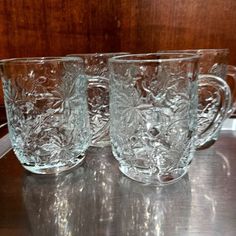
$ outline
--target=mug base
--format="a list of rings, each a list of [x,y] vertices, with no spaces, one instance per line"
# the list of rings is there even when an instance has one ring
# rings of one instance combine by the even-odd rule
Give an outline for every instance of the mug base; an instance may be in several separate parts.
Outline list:
[[[122,173],[129,178],[135,181],[145,184],[149,185],[162,186],[171,184],[176,182],[179,180],[188,173],[188,167],[175,169],[167,173],[156,173],[152,174],[148,173],[148,170],[126,165],[120,165],[119,168]]]
[[[208,148],[212,146],[217,140],[216,139],[212,139],[208,141],[202,145],[196,148],[196,150],[203,150]]]
[[[61,164],[56,166],[40,166],[36,164],[21,163],[24,168],[25,169],[30,172],[35,174],[48,175],[57,175],[63,172],[69,171],[70,170],[74,168],[83,164],[85,159],[85,155],[79,155],[75,161],[75,162],[64,165]]]

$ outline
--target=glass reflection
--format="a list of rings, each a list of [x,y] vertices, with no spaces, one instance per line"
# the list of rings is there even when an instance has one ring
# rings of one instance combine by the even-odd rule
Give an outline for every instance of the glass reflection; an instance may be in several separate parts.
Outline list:
[[[114,230],[115,224],[114,217],[116,213],[116,202],[115,200],[119,190],[117,186],[120,174],[118,168],[117,163],[112,156],[110,147],[99,148],[90,148],[90,154],[86,161],[87,175],[88,176],[87,181],[86,192],[87,198],[85,201],[89,208],[89,212],[87,218],[86,225],[83,227],[87,230],[83,230],[84,235],[94,236],[98,235],[109,236],[114,234],[110,233]]]
[[[23,196],[25,207],[27,211],[31,227],[31,231],[32,235],[39,235],[43,236],[52,235],[74,235],[77,231],[77,227],[72,227],[81,212],[75,210],[77,205],[81,205],[83,198],[80,198],[80,194],[83,192],[85,185],[85,179],[79,177],[83,176],[84,170],[82,167],[67,174],[56,177],[48,176],[26,175],[23,190]]]
[[[221,152],[217,151],[216,153],[218,157],[219,156],[222,160],[222,164],[223,172],[226,172],[227,177],[230,177],[231,175],[231,168],[230,163],[226,155],[225,155]]]
[[[190,230],[194,232],[194,229],[200,228],[205,234],[203,235],[224,235],[225,231],[224,227],[217,229],[214,228],[215,225],[219,225],[219,222],[223,223],[225,219],[225,215],[230,214],[232,206],[232,204],[231,193],[233,181],[231,174],[232,170],[232,167],[229,159],[226,155],[214,148],[212,148],[202,151],[198,151],[194,160],[195,164],[191,166],[190,174],[192,193],[192,202],[190,222]],[[222,197],[226,197],[227,201],[222,202]],[[207,213],[207,221],[205,217]],[[224,212],[221,210],[224,209]]]
[[[89,151],[84,166],[76,169],[67,174],[56,177],[50,176],[26,175],[23,188],[23,196],[25,208],[26,208],[31,228],[31,232],[33,236],[66,235],[70,236],[75,235],[84,235],[88,236],[97,235],[110,235],[113,227],[115,210],[114,209],[114,201],[117,188],[115,187],[120,174],[118,169],[114,163],[114,160],[111,156],[111,152],[103,148],[98,155],[96,150]]]
[[[214,235],[222,235],[235,223],[227,219],[234,219],[232,208],[235,201],[235,193],[232,187],[235,181],[233,174],[236,165],[225,152],[223,154],[214,149],[208,149],[197,153],[190,168],[189,174],[177,183],[163,187],[146,186],[125,177],[120,173],[116,161],[112,156],[110,147],[98,149],[94,148],[90,149],[83,167],[75,169],[67,174],[60,175],[56,178],[34,175],[25,176],[23,191],[24,204],[27,211],[31,227],[31,235],[50,236],[58,235],[79,236],[150,236],[182,235],[180,236],[195,235],[207,236]]]
[[[188,178],[186,175],[182,180],[174,184],[159,188],[142,185],[124,177],[120,179],[121,198],[120,221],[120,231],[118,235],[126,236],[137,235],[153,235],[157,236],[172,235],[182,235],[188,227],[188,222],[191,206],[191,190]]]

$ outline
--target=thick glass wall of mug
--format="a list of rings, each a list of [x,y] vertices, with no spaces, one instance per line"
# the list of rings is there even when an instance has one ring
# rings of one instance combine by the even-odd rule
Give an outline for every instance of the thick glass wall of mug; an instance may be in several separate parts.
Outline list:
[[[92,139],[92,146],[102,147],[105,146],[110,145],[109,128],[109,119],[110,115],[109,108],[109,88],[108,90],[109,82],[108,63],[108,59],[114,56],[128,54],[124,52],[117,52],[115,53],[100,53],[78,54],[73,54],[70,56],[78,56],[84,60],[85,66],[85,72],[88,77],[89,82],[88,87],[88,100],[90,120],[91,128],[93,136]]]
[[[213,88],[224,92],[221,98],[222,109],[225,113],[223,115],[228,112],[228,107],[231,102],[229,87],[221,78],[209,75],[199,78],[198,75],[198,64],[199,56],[195,54],[181,53],[156,53],[152,54],[132,54],[124,56],[117,56],[109,60],[110,72],[110,132],[113,154],[119,163],[121,172],[132,179],[141,182],[150,184],[161,185],[175,182],[186,174],[194,152],[196,143],[198,96],[198,87],[201,81],[201,86],[207,79],[207,84]],[[212,134],[215,129],[210,129],[211,133],[205,132],[202,138],[206,138]]]
[[[81,163],[84,158],[84,153],[89,145],[91,140],[87,103],[87,96],[86,92],[87,86],[87,81],[84,75],[83,59],[68,57],[62,58],[29,58],[1,60],[1,75],[3,83],[5,103],[7,114],[10,137],[14,151],[24,168],[32,172],[42,174],[52,174],[67,170]]]

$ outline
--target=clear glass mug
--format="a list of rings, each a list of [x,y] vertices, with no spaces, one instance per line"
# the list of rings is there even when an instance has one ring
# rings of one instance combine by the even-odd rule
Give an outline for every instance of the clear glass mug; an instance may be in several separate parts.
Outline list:
[[[72,54],[68,56],[77,56],[83,59],[85,64],[85,72],[88,77],[89,82],[88,87],[88,101],[90,121],[91,128],[93,136],[92,137],[92,141],[91,145],[97,147],[102,147],[110,145],[109,128],[109,118],[110,114],[109,109],[109,88],[108,90],[109,82],[108,59],[114,56],[129,54],[125,52],[115,52],[113,53],[99,53],[77,54]]]
[[[137,181],[149,184],[162,185],[175,182],[186,174],[198,144],[197,139],[206,140],[212,135],[214,135],[215,127],[220,125],[219,121],[228,113],[231,103],[231,97],[230,90],[226,82],[219,77],[212,75],[198,75],[199,61],[200,56],[188,53],[156,53],[152,54],[133,54],[114,57],[109,60],[110,78],[110,135],[113,153],[119,164],[121,172],[130,178]],[[217,116],[215,116],[210,128],[197,136],[198,120],[198,87],[205,86],[206,82],[211,89],[218,92],[221,106]]]
[[[231,107],[226,115],[219,121],[221,124],[219,127],[218,123],[215,128],[214,135],[209,136],[209,138],[204,140],[198,139],[198,149],[202,149],[210,147],[218,139],[221,128],[224,120],[232,115],[236,108],[236,66],[228,65],[229,49],[189,49],[187,50],[161,51],[162,52],[174,52],[195,53],[200,56],[199,69],[199,74],[208,74],[217,76],[221,78],[227,82],[230,87],[231,91],[232,99]],[[199,98],[198,117],[199,121],[198,133],[200,134],[205,131],[210,127],[216,116],[220,107],[219,100],[220,102],[219,95],[216,90],[212,90],[208,85],[207,80],[204,86],[199,87]]]
[[[87,81],[84,74],[84,68],[82,59],[70,57],[58,57],[54,58],[48,57],[42,58],[25,58],[0,60],[0,73],[3,84],[5,106],[7,113],[9,132],[13,150],[24,168],[34,173],[43,174],[55,174],[69,169],[81,163],[84,158],[84,154],[90,143],[91,137],[87,104]]]

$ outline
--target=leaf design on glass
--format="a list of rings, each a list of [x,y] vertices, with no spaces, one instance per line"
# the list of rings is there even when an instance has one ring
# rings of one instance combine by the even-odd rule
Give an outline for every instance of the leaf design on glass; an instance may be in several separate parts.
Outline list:
[[[214,90],[215,89],[211,86],[207,86],[199,88],[198,92],[199,96],[198,109],[198,123],[201,125],[198,125],[198,133],[201,133],[208,128],[208,127],[215,118],[216,115],[220,106],[221,96],[217,90],[218,89]]]
[[[188,155],[187,148],[194,128],[190,125],[191,115],[194,106],[190,102],[196,102],[197,97],[193,99],[193,86],[189,80],[188,76],[183,73],[173,75],[164,68],[159,68],[156,73],[150,72],[153,76],[148,75],[148,69],[142,68],[142,73],[137,74],[133,79],[127,74],[128,77],[123,77],[116,78],[114,74],[112,78],[111,89],[112,104],[111,111],[115,118],[111,129],[115,137],[114,143],[122,149],[123,156],[125,156],[125,161],[134,167],[143,168],[147,168],[148,173],[163,173],[167,172],[171,169],[177,168],[183,162],[187,162]]]
[[[42,99],[35,101],[41,111],[40,116],[41,121],[40,124],[44,123],[49,124],[51,119],[55,119],[53,123],[58,125],[64,122],[63,119],[69,119],[71,122],[71,124],[74,124],[74,116],[70,113],[78,113],[84,112],[77,108],[84,103],[85,94],[82,94],[86,85],[86,80],[83,78],[76,78],[74,74],[73,77],[70,73],[66,73],[56,87]]]
[[[169,73],[162,67],[155,77],[154,75],[150,80],[144,80],[142,83],[143,88],[147,93],[147,99],[152,101],[153,105],[159,107],[165,107],[169,106],[179,112],[185,113],[188,108],[188,103],[189,98],[188,96],[190,88],[191,88],[189,79],[185,76],[181,74],[173,76]]]
[[[145,99],[142,97],[140,95],[136,89],[131,87],[128,87],[122,91],[120,90],[116,97],[116,101],[118,110],[121,111],[120,118],[121,116],[121,121],[124,126],[128,128],[132,128],[130,127],[136,128],[136,127],[144,124],[145,120],[145,116],[143,115],[143,111],[151,107],[151,105],[147,103],[145,103]]]
[[[142,83],[142,88],[147,92],[148,96],[151,96],[157,100],[163,101],[162,100],[168,85],[169,77],[167,73],[164,68],[160,67],[157,71],[155,75],[153,75],[147,79],[143,78]]]
[[[224,75],[226,74],[226,64],[219,63],[215,63],[209,70],[208,73],[211,74],[218,76],[224,79]]]
[[[176,116],[169,111],[165,114],[167,108],[165,109],[160,109],[159,114],[159,121],[156,126],[155,123],[152,123],[152,133],[157,135],[151,135],[152,139],[149,138],[149,145],[153,151],[150,157],[154,166],[158,166],[159,170],[164,172],[170,170],[170,168],[175,168],[179,163],[191,135],[189,132],[189,123],[188,119],[182,118],[177,118],[181,116]]]
[[[101,135],[101,133],[105,128],[108,124],[109,119],[110,115],[109,110],[109,98],[108,83],[108,79],[104,77],[96,76],[89,76],[88,97],[89,113],[91,122],[91,126],[93,133],[95,139]]]

